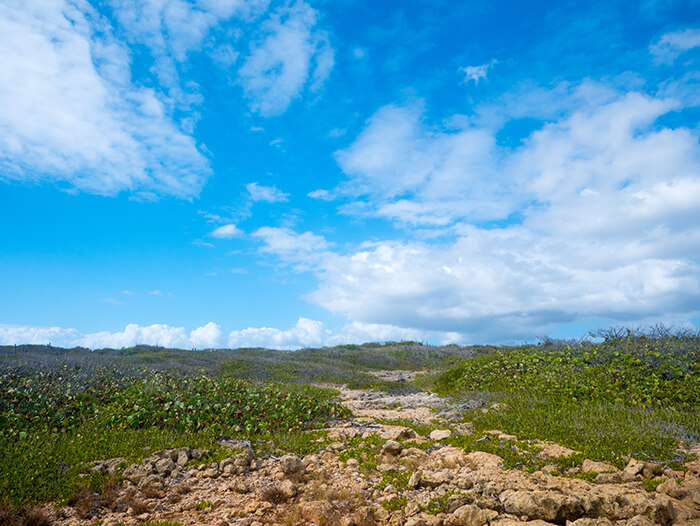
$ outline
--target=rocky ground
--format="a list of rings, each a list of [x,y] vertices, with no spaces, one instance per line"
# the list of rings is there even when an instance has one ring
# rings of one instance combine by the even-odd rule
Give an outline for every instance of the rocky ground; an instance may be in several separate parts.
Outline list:
[[[219,462],[208,461],[209,451],[184,448],[158,452],[123,471],[125,483],[97,495],[87,491],[75,497],[66,507],[47,510],[55,523],[64,526],[139,524],[147,522],[174,521],[184,525],[255,526],[266,524],[337,526],[399,525],[422,526],[546,526],[550,524],[584,526],[642,526],[679,524],[700,526],[700,461],[689,463],[683,472],[631,459],[624,470],[589,460],[576,467],[565,469],[552,465],[534,473],[502,467],[503,458],[482,451],[468,452],[440,443],[453,433],[471,433],[470,425],[452,426],[461,409],[432,394],[422,393],[394,396],[378,392],[342,390],[343,401],[357,417],[329,429],[319,452],[302,457],[294,455],[258,455],[245,442],[225,441],[232,454]],[[441,427],[422,437],[409,427],[378,424],[377,420],[405,419],[418,423],[441,423]],[[575,452],[555,444],[542,444],[541,456],[561,457]],[[111,473],[121,464],[121,458],[95,463],[92,470]],[[483,439],[518,440],[494,430]],[[583,472],[595,473],[595,483],[572,477]],[[392,372],[387,378],[395,380],[400,372]],[[498,410],[497,405],[482,410]]]

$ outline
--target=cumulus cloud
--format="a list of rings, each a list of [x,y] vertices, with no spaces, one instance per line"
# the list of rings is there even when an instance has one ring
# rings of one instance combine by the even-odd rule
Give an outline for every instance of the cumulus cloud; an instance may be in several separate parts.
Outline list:
[[[671,63],[681,54],[691,49],[700,47],[700,29],[694,29],[692,28],[679,31],[671,32],[662,35],[657,41],[650,45],[649,49],[657,62],[662,63]]]
[[[44,328],[28,327],[14,327],[0,326],[0,344],[6,345],[21,344],[50,344],[63,347],[71,347],[80,346],[94,349],[107,347],[112,348],[128,347],[140,344],[179,348],[211,348],[220,345],[221,331],[220,327],[212,322],[191,331],[189,335],[184,328],[160,324],[141,326],[134,324],[127,325],[124,331],[112,333],[105,331],[96,333],[82,334],[74,329],[65,329],[57,327]]]
[[[242,234],[241,230],[237,226],[233,224],[226,224],[218,227],[211,232],[210,236],[221,239],[230,239],[238,236]]]
[[[278,255],[285,264],[303,261],[302,269],[314,271],[320,284],[307,298],[332,312],[360,323],[376,323],[442,334],[455,341],[500,341],[545,335],[557,325],[589,319],[607,320],[611,323],[642,323],[650,319],[676,321],[697,316],[700,310],[700,145],[698,130],[658,125],[659,117],[683,107],[681,100],[635,92],[623,93],[593,82],[557,91],[565,96],[557,111],[513,147],[499,146],[495,136],[509,119],[481,119],[479,114],[457,126],[458,118],[446,119],[441,126],[426,123],[420,103],[381,107],[351,145],[336,155],[348,179],[335,191],[352,202],[343,209],[347,213],[389,218],[409,232],[419,232],[424,240],[381,240],[341,251],[309,231],[305,249],[297,252],[292,248],[299,234],[275,229],[263,232],[264,251]],[[528,108],[517,108],[517,118],[528,116]]]
[[[283,192],[274,186],[266,186],[260,185],[256,182],[246,184],[246,188],[252,201],[262,201],[271,203],[278,202],[284,202],[288,200],[289,195]]]
[[[277,9],[262,26],[264,37],[252,45],[250,51],[238,73],[239,79],[250,102],[252,110],[264,116],[278,115],[284,112],[293,100],[299,97],[305,85],[310,80],[309,89],[313,91],[320,88],[333,67],[334,61],[334,54],[325,32],[315,28],[318,20],[318,13],[303,1],[298,0]]]
[[[322,322],[300,317],[294,327],[284,330],[266,327],[242,329],[231,332],[228,339],[229,348],[252,347],[261,347],[285,350],[294,350],[307,347],[317,347],[354,343],[358,344],[371,342],[418,340],[423,334],[419,331],[385,325],[354,322],[347,325],[336,331],[326,328]]]
[[[179,129],[157,92],[131,83],[129,52],[113,39],[111,28],[87,3],[56,0],[49,2],[5,2],[0,7],[0,53],[4,58],[0,73],[0,171],[5,179],[21,181],[50,181],[68,188],[104,195],[113,195],[121,191],[133,192],[143,196],[166,195],[187,198],[197,195],[210,174],[209,164],[199,151],[193,138]]]

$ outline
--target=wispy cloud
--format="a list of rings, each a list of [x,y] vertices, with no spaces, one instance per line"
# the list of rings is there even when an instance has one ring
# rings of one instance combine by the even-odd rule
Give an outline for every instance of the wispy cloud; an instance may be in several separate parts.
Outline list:
[[[679,31],[671,32],[664,34],[655,42],[650,45],[649,49],[657,62],[671,64],[680,55],[689,50],[700,47],[700,29],[694,29],[692,28]]]
[[[271,203],[278,202],[284,202],[288,200],[289,195],[283,192],[274,186],[266,186],[260,185],[256,182],[246,184],[246,188],[252,201],[262,201]]]
[[[299,97],[305,85],[310,80],[310,90],[316,90],[320,88],[334,65],[333,51],[324,32],[315,28],[318,18],[318,13],[303,1],[297,0],[276,10],[262,26],[263,38],[252,46],[249,54],[239,70],[239,78],[252,109],[264,116],[278,115],[284,112],[293,100]]]
[[[475,66],[470,66],[460,67],[459,71],[465,73],[464,82],[467,83],[470,81],[474,81],[474,84],[477,85],[480,79],[487,79],[488,70],[494,66],[497,62],[495,59],[490,62],[481,65]]]
[[[311,198],[326,201],[331,201],[335,199],[335,197],[333,193],[327,190],[323,189],[319,189],[308,193],[307,196]]]
[[[132,291],[127,289],[123,289],[125,290],[122,290],[122,294],[126,295],[131,296],[135,295],[135,292]]]
[[[129,54],[126,48],[113,38],[109,25],[86,4],[75,4],[58,0],[50,4],[33,2],[11,2],[0,5],[0,54],[4,57],[0,77],[0,170],[4,179],[20,181],[49,181],[82,191],[105,195],[126,191],[148,198],[166,194],[186,199],[196,196],[211,173],[208,162],[199,151],[193,138],[179,128],[157,92],[131,83]]]

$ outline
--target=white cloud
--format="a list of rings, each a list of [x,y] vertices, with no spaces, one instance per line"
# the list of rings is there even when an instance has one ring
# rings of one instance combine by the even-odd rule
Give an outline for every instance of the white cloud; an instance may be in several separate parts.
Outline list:
[[[314,347],[320,345],[323,340],[324,330],[323,323],[305,318],[299,318],[296,326],[285,331],[274,328],[250,328],[234,331],[229,334],[228,343],[229,348],[250,347],[264,347],[276,349],[297,349],[303,347]]]
[[[302,0],[296,0],[275,11],[262,27],[265,37],[251,47],[250,53],[239,70],[239,79],[250,102],[252,110],[266,116],[278,115],[284,112],[293,100],[299,97],[307,81],[311,79],[310,90],[318,90],[330,72],[334,62],[333,51],[324,32],[314,29],[318,19],[318,13]]]
[[[284,202],[288,200],[289,195],[283,192],[274,186],[266,186],[260,185],[256,182],[246,184],[246,188],[250,196],[250,199],[254,201],[262,201],[271,203],[278,202]]]
[[[472,66],[460,67],[459,70],[465,74],[464,82],[467,83],[473,79],[475,85],[478,85],[479,79],[486,79],[489,68],[494,67],[492,66],[498,62],[495,59],[490,62],[477,66]]]
[[[318,199],[326,201],[332,201],[336,198],[332,193],[327,190],[323,189],[319,189],[308,193],[307,196],[314,199]]]
[[[213,30],[223,22],[235,16],[244,20],[252,19],[266,10],[270,0],[234,0],[230,1],[210,0],[172,0],[165,2],[158,0],[109,0],[120,26],[132,43],[145,45],[149,48],[153,58],[153,69],[162,85],[167,88],[170,96],[179,103],[186,105],[197,101],[199,97],[195,91],[183,89],[179,72],[180,64],[186,62],[192,52],[200,51]],[[223,67],[229,67],[237,61],[239,53],[228,42],[218,43],[215,38],[208,46],[212,46],[208,54],[212,59]]]
[[[215,347],[219,344],[221,337],[221,327],[213,322],[211,322],[190,332],[190,341],[195,348],[211,348]]]
[[[350,176],[346,184],[338,192],[358,196],[369,196],[359,209],[348,208],[350,212],[356,210],[395,220],[400,223],[442,225],[457,217],[499,218],[507,215],[517,197],[513,192],[509,193],[499,160],[502,155],[491,129],[472,127],[456,130],[425,126],[423,122],[423,107],[420,102],[404,106],[388,105],[377,111],[368,121],[366,128],[348,148],[337,152],[336,157],[343,171]]]
[[[422,335],[419,331],[384,325],[353,322],[336,331],[327,329],[322,322],[300,317],[294,327],[286,330],[265,327],[244,329],[231,332],[228,339],[229,348],[252,347],[261,347],[284,350],[294,350],[307,347],[317,347],[356,343],[415,340],[420,340]]]
[[[650,51],[654,56],[656,61],[660,63],[671,63],[681,54],[691,49],[700,47],[700,29],[694,29],[692,28],[679,31],[666,33],[649,47]]]
[[[135,295],[135,292],[132,291],[127,289],[124,289],[122,292],[122,294],[126,295],[131,296]]]
[[[698,130],[659,126],[659,117],[683,107],[681,101],[634,92],[621,92],[588,81],[577,86],[556,87],[559,108],[526,137],[509,147],[497,145],[495,137],[509,116],[483,118],[489,107],[478,108],[474,118],[447,118],[441,126],[425,122],[420,104],[384,107],[368,120],[366,128],[349,147],[336,155],[348,178],[335,192],[354,201],[342,209],[347,213],[388,218],[423,240],[380,240],[341,252],[311,232],[304,234],[319,245],[299,252],[270,241],[263,250],[278,254],[284,263],[302,262],[300,270],[313,270],[320,284],[307,298],[335,313],[360,323],[376,323],[444,334],[446,339],[477,342],[540,337],[559,324],[590,319],[637,323],[650,319],[687,320],[700,313],[700,151]],[[529,104],[534,100],[547,100],[546,92],[523,98],[525,108],[512,107],[515,118],[543,114],[543,104]],[[273,231],[292,246],[295,234]]]
[[[308,232],[299,234],[290,229],[286,228],[262,227],[252,234],[254,238],[260,239],[264,244],[259,250],[263,253],[269,253],[277,256],[287,263],[294,265],[297,269],[306,269],[318,266],[323,258],[331,256],[329,243],[321,236]]]
[[[130,61],[128,51],[111,37],[111,29],[87,3],[53,0],[49,2],[7,2],[0,6],[0,55],[4,57],[0,73],[0,169],[5,179],[23,181],[49,181],[82,191],[105,195],[128,191],[147,197],[166,194],[187,199],[197,195],[210,173],[208,162],[200,153],[194,140],[176,126],[155,90],[132,85],[130,79]]]
[[[124,331],[112,333],[105,331],[96,333],[82,334],[74,329],[65,329],[57,327],[44,328],[26,327],[14,327],[0,326],[0,344],[6,345],[21,344],[51,344],[55,346],[68,347],[80,346],[94,349],[107,347],[114,348],[128,347],[141,344],[180,348],[209,348],[220,345],[221,332],[220,327],[210,321],[209,323],[192,331],[188,335],[184,328],[158,324],[147,326],[140,326],[136,324],[128,324]]]
[[[236,225],[232,224],[226,224],[218,227],[212,231],[209,235],[216,238],[223,239],[230,239],[242,235],[241,231]]]
[[[71,347],[75,346],[80,337],[80,333],[74,329],[65,329],[58,327],[26,327],[0,326],[0,345],[38,344],[48,344]]]
[[[163,292],[159,290],[155,289],[157,290],[154,290],[149,293],[150,295],[159,296],[163,296]]]

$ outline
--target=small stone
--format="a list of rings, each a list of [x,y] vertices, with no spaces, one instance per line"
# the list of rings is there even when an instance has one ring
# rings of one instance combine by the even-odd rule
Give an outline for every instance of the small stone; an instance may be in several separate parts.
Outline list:
[[[212,467],[205,469],[202,473],[202,478],[215,478],[219,476],[219,470],[216,468],[210,468]]]
[[[630,459],[629,463],[626,466],[623,471],[630,474],[634,475],[641,474],[644,468],[645,463],[641,461],[634,459]]]
[[[627,521],[627,526],[654,526],[654,522],[648,518],[644,516],[640,515],[636,515]]]
[[[133,483],[137,484],[145,477],[153,473],[153,467],[149,464],[132,464],[125,469],[123,473],[123,477]]]
[[[617,472],[618,470],[615,466],[601,462],[596,462],[589,459],[584,459],[582,466],[582,471],[587,472],[606,473]]]
[[[188,463],[189,459],[189,455],[187,451],[182,450],[178,452],[178,454],[176,462],[179,466],[184,466]]]
[[[304,466],[301,460],[298,456],[294,455],[286,455],[281,457],[279,461],[279,467],[282,472],[288,475],[298,473],[304,470]]]
[[[278,486],[279,490],[287,499],[292,498],[297,495],[297,489],[295,484],[290,480],[283,480]]]
[[[687,490],[682,487],[678,485],[675,479],[668,479],[656,488],[656,492],[665,494],[675,499],[681,499],[685,498],[688,494]]]
[[[430,433],[429,438],[432,440],[437,441],[441,441],[446,439],[450,437],[452,433],[450,430],[435,430]]]
[[[479,451],[475,451],[466,455],[466,462],[468,466],[475,470],[484,469],[500,469],[500,465],[504,460],[500,457],[490,453]]]
[[[158,491],[163,490],[163,482],[160,476],[153,474],[154,475],[149,475],[141,479],[138,484],[138,487],[145,490]]]
[[[464,505],[456,510],[448,519],[450,525],[455,526],[481,526],[498,516],[498,512],[488,509],[480,509],[479,507],[472,505]]]
[[[643,467],[642,474],[643,478],[647,479],[651,479],[655,477],[663,474],[663,466],[655,463],[645,462]]]
[[[209,450],[203,449],[195,449],[191,451],[191,458],[198,460],[211,456],[211,452]]]
[[[403,446],[395,440],[388,440],[382,447],[382,451],[387,454],[392,456],[396,456],[400,454],[403,449]]]
[[[169,476],[172,471],[176,468],[176,464],[169,458],[162,458],[156,462],[155,467],[156,472],[160,474],[165,476]]]
[[[421,472],[414,472],[409,479],[408,483],[408,487],[411,488],[415,488],[419,486],[421,481]]]

